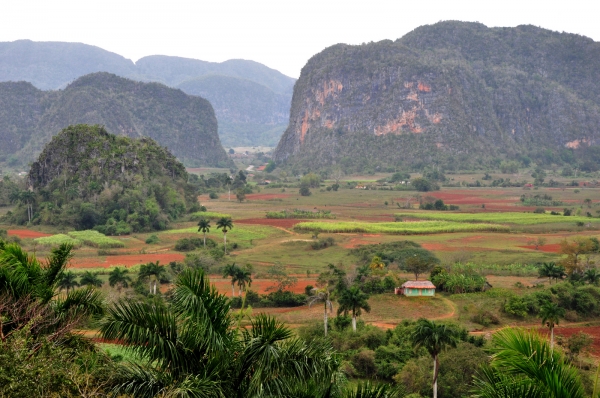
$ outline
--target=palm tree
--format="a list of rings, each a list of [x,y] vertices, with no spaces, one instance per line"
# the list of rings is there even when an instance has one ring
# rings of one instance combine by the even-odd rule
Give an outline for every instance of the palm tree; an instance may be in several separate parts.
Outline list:
[[[231,176],[227,176],[225,183],[228,187],[228,200],[230,201],[231,186],[233,183],[233,178]]]
[[[546,325],[549,327],[551,335],[550,344],[551,349],[553,349],[554,341],[554,327],[559,324],[560,317],[564,317],[565,313],[565,309],[560,307],[559,305],[551,302],[547,302],[541,306],[539,316],[542,320],[542,325]]]
[[[600,273],[597,268],[588,268],[584,273],[584,280],[585,280],[591,284],[597,285],[600,280]]]
[[[81,276],[80,281],[80,285],[83,286],[100,287],[103,285],[103,281],[99,278],[97,273],[93,273],[89,271],[87,271]]]
[[[33,255],[28,254],[16,243],[6,244],[0,240],[0,296],[15,308],[19,307],[26,308],[36,307],[43,308],[46,314],[52,314],[53,321],[52,325],[46,325],[44,330],[66,330],[83,321],[89,316],[103,314],[103,302],[101,294],[91,289],[81,289],[67,292],[65,297],[58,297],[64,275],[69,274],[65,270],[72,255],[72,245],[64,244],[52,250],[50,255],[45,262],[41,262]],[[0,335],[5,336],[7,332],[27,325],[27,322],[20,324],[10,317],[14,315],[0,308]],[[75,277],[70,284],[64,286],[69,286],[69,290],[76,284]]]
[[[417,324],[411,336],[412,343],[415,349],[424,348],[434,360],[433,377],[433,397],[437,398],[437,382],[439,370],[439,362],[438,357],[440,353],[449,347],[455,347],[459,339],[457,331],[455,329],[443,324],[438,324],[432,321],[422,318],[417,321]]]
[[[549,284],[551,284],[551,279],[553,278],[556,271],[556,264],[553,262],[546,263],[546,262],[541,265],[541,266],[539,270],[539,276],[542,277],[548,277],[549,281]]]
[[[351,286],[350,288],[342,291],[338,299],[339,307],[337,312],[339,316],[342,313],[346,314],[351,311],[352,315],[352,323],[353,331],[356,332],[357,316],[361,316],[362,310],[370,312],[371,308],[367,300],[369,299],[369,295],[360,290],[358,286]]]
[[[206,233],[210,232],[210,221],[205,219],[206,218],[201,218],[198,224],[198,232],[203,232],[204,236],[204,248],[206,248]]]
[[[216,224],[216,227],[221,229],[224,235],[224,253],[227,254],[226,249],[226,236],[227,232],[233,228],[233,223],[231,218],[223,217],[218,220]]]
[[[156,289],[158,281],[166,276],[166,271],[164,267],[160,266],[159,261],[155,263],[149,262],[150,263],[141,266],[139,271],[138,278],[143,279],[148,278],[149,282],[149,294],[156,294]]]
[[[237,280],[237,278],[236,278],[238,274],[237,270],[240,268],[235,265],[235,261],[233,264],[228,264],[224,267],[223,272],[223,278],[226,278],[231,277],[232,297],[235,297],[235,289],[234,287]]]
[[[322,397],[333,388],[339,362],[329,343],[324,341],[307,343],[295,337],[293,332],[274,319],[261,315],[252,320],[249,328],[240,330],[232,327],[233,319],[228,298],[218,292],[205,276],[201,269],[186,269],[177,277],[169,305],[157,300],[151,301],[121,300],[108,309],[108,315],[102,322],[100,330],[102,338],[119,340],[139,361],[120,364],[114,390],[115,395],[133,395],[141,397],[167,396],[223,397],[294,396],[293,391],[314,391],[313,396]]]
[[[566,275],[564,266],[555,266],[554,271],[553,269],[552,277],[556,280],[554,281],[558,282],[558,279],[562,279]]]
[[[328,308],[331,314],[333,310],[331,299],[330,301],[330,296],[331,292],[327,288],[326,286],[320,289],[313,289],[314,295],[310,296],[308,299],[309,308],[314,304],[318,302],[323,302],[324,306],[324,335],[327,336],[328,328],[328,312],[327,314]]]
[[[235,274],[235,279],[238,285],[238,290],[240,298],[242,296],[242,292],[245,292],[246,288],[246,286],[250,287],[252,283],[251,272],[250,270],[237,267],[236,276]]]
[[[126,268],[115,267],[109,274],[109,284],[112,288],[117,284],[117,289],[120,294],[122,288],[128,288],[130,281],[131,283],[131,278],[129,275],[125,275],[129,272]]]
[[[567,363],[561,353],[550,348],[547,340],[535,332],[508,328],[494,333],[492,340],[493,353],[490,365],[482,368],[474,381],[475,393],[474,397],[485,398],[512,397],[541,398],[545,397],[562,398],[582,398],[586,396],[577,370]]]
[[[79,284],[76,279],[76,275],[73,272],[69,271],[63,273],[58,283],[58,286],[59,290],[66,290],[67,294],[69,293],[69,290],[73,289],[78,286],[79,286]]]

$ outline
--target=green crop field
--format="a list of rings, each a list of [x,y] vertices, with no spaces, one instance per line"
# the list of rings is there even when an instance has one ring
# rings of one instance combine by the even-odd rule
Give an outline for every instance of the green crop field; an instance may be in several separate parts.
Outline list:
[[[125,244],[119,240],[105,236],[105,235],[97,231],[91,230],[87,230],[83,231],[73,231],[68,233],[69,236],[76,239],[81,241],[85,245],[98,248],[120,248],[125,247]]]
[[[493,224],[472,224],[443,221],[424,221],[422,222],[393,222],[379,223],[357,222],[304,222],[296,225],[295,229],[301,231],[311,231],[335,233],[378,233],[404,235],[445,233],[460,232],[510,232],[509,227]]]
[[[84,243],[80,240],[72,237],[65,234],[58,234],[47,237],[43,237],[34,239],[34,241],[43,246],[57,246],[63,244],[71,244],[76,247],[79,247]]]
[[[494,213],[453,213],[428,211],[426,212],[412,212],[396,213],[395,216],[399,218],[404,218],[402,217],[432,220],[438,220],[467,223],[469,222],[480,223],[516,224],[521,225],[529,225],[553,223],[578,222],[598,222],[594,218],[571,216],[568,217],[546,214],[512,212]]]

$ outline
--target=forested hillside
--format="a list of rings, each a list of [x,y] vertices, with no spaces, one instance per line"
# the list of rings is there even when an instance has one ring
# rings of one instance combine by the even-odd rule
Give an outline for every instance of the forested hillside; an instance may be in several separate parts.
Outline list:
[[[122,78],[106,73],[96,73],[79,78],[62,91],[42,91],[25,82],[15,83],[0,83],[0,138],[0,160],[13,165],[24,165],[33,160],[52,136],[69,125],[82,123],[103,125],[111,133],[133,137],[149,137],[166,147],[183,162],[193,165],[227,166],[229,161],[217,135],[217,122],[212,107],[208,101],[156,83],[142,83]]]
[[[79,77],[96,72],[108,72],[135,80],[155,82],[178,88],[191,95],[199,95],[209,100],[215,109],[219,123],[219,133],[224,145],[275,145],[287,125],[294,79],[254,61],[236,59],[218,63],[178,57],[154,55],[142,58],[135,63],[121,56],[96,47],[78,43],[46,42],[34,42],[27,40],[0,43],[0,82],[16,81],[26,81],[43,90],[53,90],[65,87]],[[252,98],[256,109],[248,109],[247,98]],[[199,78],[203,83],[198,86]]]
[[[600,144],[600,43],[578,35],[554,32],[531,26],[511,28],[488,28],[480,23],[441,22],[433,25],[420,27],[402,38],[355,46],[335,45],[312,57],[305,66],[295,87],[289,125],[276,150],[275,158],[301,169],[340,167],[350,170],[441,165],[448,169],[497,166],[503,159],[533,160],[548,164],[578,161],[572,150]]]
[[[12,196],[18,198],[18,206],[6,216],[9,222],[20,224],[26,223],[75,227],[79,229],[95,229],[111,235],[165,229],[171,220],[175,220],[187,211],[198,207],[195,190],[187,181],[188,176],[183,165],[167,150],[148,138],[131,138],[109,134],[103,127],[81,124],[67,127],[52,138],[32,166],[27,179],[32,191],[13,192]]]

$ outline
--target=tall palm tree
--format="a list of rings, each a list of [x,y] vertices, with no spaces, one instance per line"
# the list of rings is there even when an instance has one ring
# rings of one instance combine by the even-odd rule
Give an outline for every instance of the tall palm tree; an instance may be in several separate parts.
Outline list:
[[[324,306],[324,335],[327,336],[328,330],[328,308],[331,314],[333,310],[333,307],[330,298],[331,293],[326,286],[320,289],[313,289],[314,294],[308,298],[309,308],[314,304],[318,302],[323,302]]]
[[[492,340],[492,360],[490,365],[482,368],[474,380],[475,393],[474,397],[485,398],[511,397],[540,398],[550,397],[557,398],[582,398],[586,396],[578,371],[567,363],[561,353],[552,349],[546,339],[535,332],[508,328],[494,333]]]
[[[231,187],[233,183],[233,179],[232,177],[228,175],[225,181],[225,183],[228,187],[228,199],[230,202],[231,198],[230,200]]]
[[[221,229],[224,235],[224,250],[225,254],[227,254],[226,247],[227,242],[226,241],[226,236],[227,232],[233,228],[233,224],[232,219],[227,217],[223,217],[218,220],[216,224],[216,227]]]
[[[241,268],[238,267],[236,273],[235,278],[238,285],[238,292],[240,297],[242,296],[242,292],[245,292],[247,285],[248,287],[252,285],[251,271],[247,269]]]
[[[20,199],[26,204],[27,208],[29,222],[30,224],[33,216],[33,203],[35,199],[35,195],[32,191],[28,190],[25,190],[20,193]]]
[[[79,286],[79,284],[76,279],[77,279],[76,275],[73,272],[69,271],[63,273],[58,283],[58,286],[59,290],[66,290],[67,294],[69,293],[69,290],[73,289],[78,286]]]
[[[559,324],[560,317],[564,317],[565,313],[565,309],[560,307],[559,305],[551,302],[547,302],[541,306],[539,316],[542,320],[542,325],[547,325],[551,333],[550,346],[553,350],[554,342],[554,327]]]
[[[109,274],[109,285],[113,288],[116,284],[119,294],[122,288],[127,288],[131,282],[131,277],[126,274],[130,271],[125,268],[115,267]]]
[[[231,277],[232,297],[235,297],[235,284],[237,280],[237,276],[239,267],[235,266],[235,262],[232,264],[228,264],[224,267],[223,272],[223,278],[226,278]]]
[[[433,376],[433,397],[437,398],[437,382],[439,370],[439,362],[438,357],[440,353],[449,347],[456,347],[459,338],[456,329],[443,324],[438,324],[433,321],[421,318],[417,322],[416,326],[410,337],[415,350],[423,348],[428,352],[434,361]]]
[[[342,313],[346,314],[351,311],[352,315],[352,323],[353,331],[356,332],[357,322],[357,316],[361,316],[362,310],[370,312],[371,308],[367,300],[369,299],[369,295],[360,290],[358,286],[351,286],[351,287],[342,291],[338,299],[339,307],[337,311],[338,315]]]
[[[211,231],[210,230],[211,224],[210,226],[210,221],[204,218],[201,218],[198,224],[198,232],[202,232],[204,236],[203,238],[204,244],[204,248],[206,248],[206,234]]]
[[[249,328],[240,330],[233,328],[233,318],[227,297],[219,293],[210,283],[201,269],[187,269],[177,277],[169,305],[157,300],[145,301],[121,300],[108,309],[108,315],[102,322],[100,331],[103,338],[122,341],[125,348],[141,361],[121,364],[118,370],[119,379],[115,381],[114,395],[131,394],[141,397],[165,396],[216,397],[295,396],[292,392],[313,389],[316,397],[324,397],[326,391],[330,391],[340,363],[327,341],[308,344],[294,336],[293,332],[274,319],[263,315],[252,320]]]
[[[598,285],[598,282],[600,282],[600,273],[597,268],[588,268],[584,273],[584,280],[585,280],[591,284],[596,285]]]
[[[166,277],[166,271],[164,267],[159,264],[159,260],[156,263],[150,262],[147,264],[141,266],[139,271],[138,278],[143,279],[148,279],[149,283],[149,294],[156,294],[156,289],[157,285],[161,278]]]
[[[83,275],[81,276],[79,284],[82,286],[100,287],[103,285],[103,281],[98,277],[98,273],[93,273],[90,271],[85,271]]]

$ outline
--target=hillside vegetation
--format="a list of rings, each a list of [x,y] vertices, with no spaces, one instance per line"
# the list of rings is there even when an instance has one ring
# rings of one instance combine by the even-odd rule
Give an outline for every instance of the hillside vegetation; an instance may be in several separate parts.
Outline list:
[[[183,165],[170,153],[149,138],[134,139],[110,134],[101,126],[75,125],[63,130],[44,148],[37,161],[33,163],[28,176],[32,191],[17,193],[19,205],[5,217],[12,223],[21,224],[25,223],[74,227],[78,229],[93,229],[111,235],[119,235],[139,231],[165,230],[170,221],[178,218],[188,211],[198,209],[195,190],[187,181],[188,176]],[[85,242],[89,234],[71,236]]]
[[[79,78],[61,91],[42,91],[25,82],[13,83],[0,83],[0,136],[0,161],[7,161],[9,165],[26,164],[34,159],[52,136],[67,126],[80,123],[104,125],[111,133],[133,137],[149,137],[166,147],[182,161],[192,165],[228,166],[229,161],[217,135],[217,121],[210,103],[204,99],[187,95],[181,91],[155,83],[142,83],[122,78],[106,73],[96,73]]]
[[[360,45],[335,45],[312,57],[303,69],[294,91],[289,125],[276,150],[275,157],[280,164],[286,162],[300,170],[339,167],[352,171],[401,167],[418,168],[431,163],[441,164],[447,169],[481,168],[499,165],[503,159],[514,159],[527,163],[532,160],[546,164],[575,163],[579,155],[579,167],[597,167],[597,151],[574,155],[573,150],[599,144],[600,102],[600,43],[578,35],[554,32],[531,26],[511,28],[489,28],[479,23],[442,22],[419,28],[395,41],[388,40]]]

